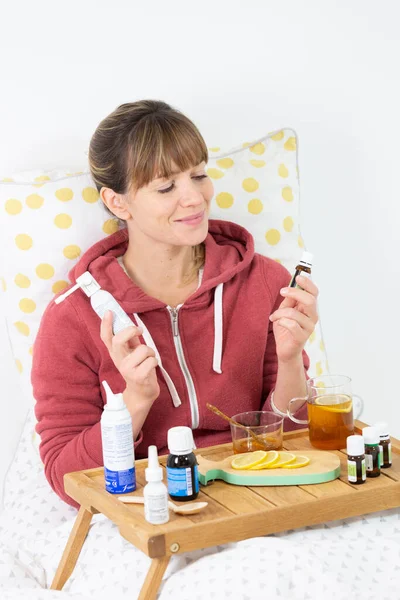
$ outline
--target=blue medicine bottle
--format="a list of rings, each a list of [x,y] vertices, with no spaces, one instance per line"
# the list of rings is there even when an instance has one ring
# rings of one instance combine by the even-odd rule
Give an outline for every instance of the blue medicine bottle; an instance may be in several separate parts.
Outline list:
[[[196,456],[193,452],[194,443],[192,430],[188,427],[180,426],[169,429],[168,434],[168,448],[170,453],[167,460],[167,481],[168,491],[171,499],[178,501],[190,501],[196,499],[199,492],[198,469]]]

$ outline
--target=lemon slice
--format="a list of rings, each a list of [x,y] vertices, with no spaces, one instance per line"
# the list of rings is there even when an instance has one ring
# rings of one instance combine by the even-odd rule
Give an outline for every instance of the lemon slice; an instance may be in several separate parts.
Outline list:
[[[296,460],[296,456],[292,453],[286,452],[279,452],[279,457],[278,461],[275,462],[269,466],[263,468],[268,468],[272,469],[276,468],[280,468]]]
[[[310,463],[310,459],[308,457],[299,455],[295,457],[295,461],[285,465],[283,468],[287,469],[296,468],[300,468],[305,466],[309,464]]]
[[[232,468],[242,470],[249,469],[262,462],[266,458],[267,452],[259,450],[252,452],[248,453],[244,453],[239,455],[233,459],[231,464]]]
[[[352,400],[349,396],[345,395],[338,395],[333,397],[328,395],[326,396],[315,397],[315,404],[322,409],[326,411],[338,413],[349,413],[352,409]],[[343,400],[340,402],[336,401],[339,399]],[[332,404],[332,398],[334,398],[334,402]]]
[[[257,463],[257,465],[248,468],[251,470],[258,470],[267,468],[279,460],[279,453],[276,451],[267,451],[265,459],[261,462]]]

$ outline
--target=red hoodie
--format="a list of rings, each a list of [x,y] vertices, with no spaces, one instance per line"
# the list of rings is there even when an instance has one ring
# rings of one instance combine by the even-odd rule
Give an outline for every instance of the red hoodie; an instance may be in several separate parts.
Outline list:
[[[205,242],[205,262],[202,283],[196,292],[179,308],[176,323],[170,308],[160,301],[145,294],[126,274],[117,259],[127,251],[128,237],[126,228],[98,242],[85,253],[70,273],[72,283],[88,269],[103,289],[111,293],[132,319],[144,327],[143,342],[153,346],[160,355],[164,371],[157,367],[160,395],[151,408],[135,446],[136,458],[146,457],[148,445],[155,444],[161,453],[167,453],[167,430],[173,426],[184,425],[192,427],[196,446],[202,447],[231,441],[229,425],[205,407],[208,401],[230,416],[245,411],[264,409],[271,410],[269,396],[276,382],[277,364],[275,342],[269,317],[281,303],[280,289],[289,283],[290,275],[286,269],[275,261],[255,253],[253,237],[237,224],[217,220],[209,222],[209,233]],[[115,394],[125,390],[125,381],[114,365],[100,337],[100,320],[83,291],[78,289],[57,306],[52,300],[44,313],[35,343],[33,356],[32,383],[36,403],[37,431],[41,437],[40,451],[48,481],[57,494],[69,504],[76,505],[64,491],[63,479],[64,473],[103,466],[100,420],[106,400],[101,381],[106,380]],[[297,425],[285,418],[285,430],[294,429]],[[308,358],[304,352],[304,366],[308,369]]]

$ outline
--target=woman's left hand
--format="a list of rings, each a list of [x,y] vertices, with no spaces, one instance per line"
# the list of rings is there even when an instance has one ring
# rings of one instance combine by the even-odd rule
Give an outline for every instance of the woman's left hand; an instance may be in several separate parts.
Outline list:
[[[280,292],[284,299],[279,308],[270,316],[270,320],[273,324],[273,330],[275,338],[278,361],[287,362],[297,358],[301,354],[306,342],[314,330],[315,326],[318,321],[317,304],[318,289],[315,285],[309,278],[302,276],[297,276],[296,281],[303,289],[286,287]]]

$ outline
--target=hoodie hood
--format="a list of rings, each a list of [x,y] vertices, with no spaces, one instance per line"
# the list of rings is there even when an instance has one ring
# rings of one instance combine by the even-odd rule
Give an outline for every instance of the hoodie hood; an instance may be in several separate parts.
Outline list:
[[[100,285],[104,289],[111,293],[127,313],[143,313],[153,310],[167,307],[162,302],[149,296],[130,279],[121,267],[117,259],[126,253],[128,246],[128,229],[123,229],[96,243],[84,253],[82,257],[69,273],[70,279],[74,285],[77,278],[88,270]],[[250,264],[254,256],[254,243],[253,238],[247,230],[232,222],[217,220],[209,220],[209,232],[205,241],[205,263],[201,286],[190,298],[188,302],[197,304],[207,300],[207,292],[228,281]]]

